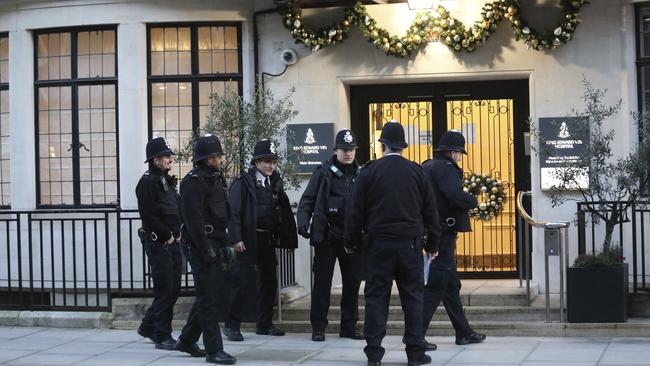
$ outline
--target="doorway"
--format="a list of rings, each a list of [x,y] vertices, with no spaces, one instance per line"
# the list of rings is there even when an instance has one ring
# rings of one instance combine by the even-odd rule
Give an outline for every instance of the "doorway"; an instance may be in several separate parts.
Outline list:
[[[524,139],[529,131],[528,79],[527,80],[364,85],[350,87],[352,130],[357,134],[360,145],[357,156],[361,163],[381,157],[379,138],[383,124],[392,119],[404,125],[408,147],[402,155],[418,164],[433,157],[435,146],[442,133],[452,129],[461,131],[467,140],[466,146],[468,153],[460,163],[467,178],[471,173],[487,175],[502,182],[505,195],[500,214],[486,219],[472,219],[473,232],[461,234],[457,242],[457,268],[465,278],[513,278],[518,274],[518,252],[515,199],[518,191],[530,189],[530,157],[525,149]]]

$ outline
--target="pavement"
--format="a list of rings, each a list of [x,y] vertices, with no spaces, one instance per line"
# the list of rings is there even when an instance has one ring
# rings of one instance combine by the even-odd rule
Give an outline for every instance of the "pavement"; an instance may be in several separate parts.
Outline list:
[[[139,336],[132,330],[53,328],[33,327],[0,327],[0,364],[7,365],[173,365],[206,364],[204,358],[192,358],[179,352],[156,350],[151,342]],[[542,337],[492,337],[488,335],[486,343],[463,346],[455,346],[452,337],[432,337],[427,339],[438,344],[438,351],[428,353],[433,359],[432,365],[474,366],[479,365],[570,366],[609,365],[650,365],[650,338],[636,338],[564,337],[560,338]],[[328,333],[326,342],[311,342],[309,334],[290,333],[283,337],[259,336],[252,333],[244,333],[246,340],[242,342],[225,342],[225,350],[238,358],[237,365],[286,365],[339,366],[366,365],[366,359],[362,349],[366,342],[340,338]],[[406,358],[400,336],[387,336],[383,342],[386,352],[382,366],[406,365]]]

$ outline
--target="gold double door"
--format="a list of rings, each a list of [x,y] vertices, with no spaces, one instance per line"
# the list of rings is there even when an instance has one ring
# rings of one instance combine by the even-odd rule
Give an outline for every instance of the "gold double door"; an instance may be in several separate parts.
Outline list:
[[[397,95],[389,101],[368,101],[358,108],[366,106],[367,110],[356,114],[368,116],[366,131],[358,131],[367,141],[369,154],[364,157],[371,160],[381,157],[381,146],[378,141],[382,126],[391,119],[403,124],[409,146],[402,155],[418,164],[434,157],[439,137],[447,130],[459,130],[465,136],[467,153],[460,163],[466,177],[472,174],[488,175],[503,182],[505,197],[501,213],[487,220],[472,219],[472,232],[459,234],[456,251],[458,270],[471,276],[492,277],[506,277],[518,271],[518,251],[515,206],[516,191],[529,183],[529,173],[525,172],[527,164],[523,144],[523,132],[527,127],[518,125],[526,122],[522,118],[528,110],[517,111],[516,108],[527,109],[527,104],[517,103],[517,96],[511,95],[477,98],[468,93],[462,95],[414,96],[401,99]],[[488,196],[478,196],[479,202],[487,200]],[[352,127],[360,128],[362,124],[358,123]]]

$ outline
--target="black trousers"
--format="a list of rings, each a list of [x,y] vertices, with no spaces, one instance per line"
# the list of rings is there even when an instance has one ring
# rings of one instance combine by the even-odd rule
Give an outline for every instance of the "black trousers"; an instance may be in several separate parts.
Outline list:
[[[424,293],[424,305],[423,328],[425,334],[438,306],[442,302],[455,330],[456,337],[461,338],[470,334],[473,332],[465,316],[460,296],[461,283],[457,272],[455,260],[455,246],[457,233],[453,232],[444,232],[440,240],[440,256],[435,259],[431,263],[427,282]]]
[[[231,274],[233,278],[232,288],[230,293],[229,310],[225,325],[229,329],[240,330],[244,310],[247,304],[243,304],[245,298],[250,298],[243,292],[250,288],[246,283],[252,279],[242,277],[248,274],[255,274],[257,283],[256,312],[257,316],[256,325],[258,330],[267,330],[273,327],[273,308],[277,295],[278,288],[277,283],[277,267],[278,263],[275,248],[272,241],[271,233],[258,232],[254,258],[242,254],[240,261]],[[249,266],[255,266],[255,271],[248,270]]]
[[[166,245],[151,241],[147,239],[143,243],[145,252],[148,258],[151,269],[151,276],[153,280],[153,288],[154,298],[152,304],[147,310],[139,328],[147,333],[152,333],[152,339],[156,342],[162,342],[170,338],[172,330],[171,325],[173,317],[173,308],[179,296],[181,285],[182,258],[178,244]]]
[[[328,240],[315,246],[315,252],[313,262],[314,283],[311,298],[310,319],[313,331],[325,331],[328,324],[327,316],[329,311],[332,281],[336,261],[338,258],[342,279],[342,296],[340,304],[341,310],[341,319],[340,334],[350,333],[355,330],[359,318],[358,307],[358,294],[361,281],[363,261],[359,253],[350,254],[345,253],[342,239],[337,240]]]
[[[207,353],[213,353],[223,350],[223,344],[220,330],[218,322],[218,289],[223,278],[223,275],[220,262],[207,264],[201,252],[190,245],[184,245],[183,248],[191,266],[196,293],[196,299],[190,311],[186,324],[183,329],[179,338],[182,342],[190,343],[197,342],[202,333],[204,346]],[[215,252],[219,253],[219,245],[215,242],[210,243],[214,246]]]
[[[365,287],[365,326],[364,333],[367,344],[364,350],[369,361],[381,361],[385,351],[381,343],[386,334],[386,325],[388,316],[390,297],[393,279],[396,280],[405,321],[405,332],[403,338],[406,348],[408,360],[420,360],[424,352],[423,345],[422,317],[423,313],[423,267],[421,251],[421,245],[414,240],[396,241],[386,241],[374,239],[367,251],[366,258],[366,265],[367,277]]]

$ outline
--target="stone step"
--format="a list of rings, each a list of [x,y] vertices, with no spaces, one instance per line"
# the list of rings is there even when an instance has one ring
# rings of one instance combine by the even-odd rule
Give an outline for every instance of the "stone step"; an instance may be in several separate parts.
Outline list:
[[[464,308],[467,319],[471,322],[476,321],[542,321],[546,319],[545,309],[537,307],[517,306],[469,306]],[[293,321],[309,320],[310,308],[307,306],[290,306],[282,308],[282,320]],[[404,321],[404,316],[400,306],[390,306],[388,320],[391,321]],[[329,323],[338,322],[341,318],[341,310],[339,306],[331,306],[328,315]],[[442,321],[449,320],[444,307],[440,306],[435,313],[433,321]],[[559,319],[559,309],[552,309],[552,319]],[[365,309],[362,305],[359,309],[359,315],[360,319],[364,319]]]
[[[565,336],[578,337],[650,337],[650,322],[646,319],[631,318],[625,323],[561,323],[557,322],[547,323],[543,321],[475,321],[470,324],[475,331],[487,334],[488,338],[492,336],[520,336],[561,337]],[[273,324],[285,331],[295,333],[305,333],[308,338],[312,328],[308,321],[277,321]],[[454,336],[454,331],[449,321],[435,321],[430,324],[427,334],[429,336]],[[387,335],[402,335],[404,331],[404,322],[390,321],[387,324]],[[112,328],[117,329],[127,329],[135,331],[139,325],[140,321],[120,321],[114,320]],[[335,337],[339,330],[339,324],[333,323],[328,326],[327,332],[331,337]],[[241,326],[246,338],[246,332],[254,332],[254,324],[246,323]],[[181,320],[174,320],[173,327],[177,333],[185,323]]]

